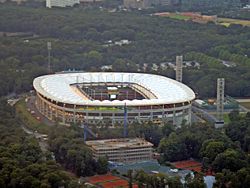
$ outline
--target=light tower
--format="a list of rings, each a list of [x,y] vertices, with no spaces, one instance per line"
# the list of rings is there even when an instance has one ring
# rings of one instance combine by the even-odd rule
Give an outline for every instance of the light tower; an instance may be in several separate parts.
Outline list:
[[[124,130],[123,134],[124,138],[127,138],[128,136],[128,131],[127,128],[128,130],[127,123],[127,117],[128,119],[127,114],[127,106],[125,102],[124,109]]]
[[[182,68],[183,60],[183,56],[176,56],[176,80],[180,82],[182,82]]]
[[[52,47],[51,42],[47,42],[48,56],[48,71],[49,75],[51,72],[51,53]]]
[[[216,100],[217,106],[217,120],[219,120],[215,123],[215,127],[217,128],[225,126],[224,125],[224,116],[223,118],[224,110],[224,95],[225,83],[225,79],[223,78],[218,78],[217,81],[217,102]]]

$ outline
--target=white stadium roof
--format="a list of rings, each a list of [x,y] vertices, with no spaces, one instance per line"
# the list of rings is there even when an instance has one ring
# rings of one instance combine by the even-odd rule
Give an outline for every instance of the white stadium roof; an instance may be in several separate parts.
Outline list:
[[[147,105],[168,104],[179,103],[194,100],[195,96],[194,92],[190,88],[183,84],[172,79],[165,77],[156,75],[148,74],[135,73],[107,72],[96,72],[92,73],[69,73],[57,74],[41,76],[33,80],[33,85],[36,91],[42,95],[55,101],[64,103],[80,105],[101,106],[115,106],[113,105],[123,106],[126,102],[126,105],[130,106]],[[94,82],[92,83],[105,82],[111,83],[114,82],[124,82],[135,83],[142,86],[153,93],[157,98],[155,99],[129,100],[125,100],[121,101],[117,100],[112,101],[106,100],[102,101],[96,100],[89,100],[85,99],[72,89],[71,84],[78,83],[87,83]]]

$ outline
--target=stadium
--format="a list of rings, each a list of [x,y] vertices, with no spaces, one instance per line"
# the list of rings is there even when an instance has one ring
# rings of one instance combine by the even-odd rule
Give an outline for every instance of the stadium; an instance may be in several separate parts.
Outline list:
[[[183,84],[169,78],[157,75],[136,73],[106,72],[83,72],[81,73],[63,73],[41,76],[34,79],[33,84],[36,94],[36,106],[39,112],[49,119],[64,124],[76,123],[101,124],[109,123],[113,125],[119,123],[123,123],[125,120],[129,123],[141,123],[150,121],[155,123],[170,122],[177,126],[184,122],[191,123],[191,103],[195,98],[195,94],[190,88]]]

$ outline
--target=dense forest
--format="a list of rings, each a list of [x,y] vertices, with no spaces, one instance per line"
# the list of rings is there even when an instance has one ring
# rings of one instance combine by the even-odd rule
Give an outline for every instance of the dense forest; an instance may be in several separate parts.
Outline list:
[[[30,188],[41,187],[45,188],[52,187],[50,188],[62,187],[75,188],[79,187],[79,185],[76,178],[67,172],[63,170],[63,168],[50,158],[48,154],[42,153],[37,141],[34,137],[26,135],[21,128],[15,116],[14,109],[7,105],[6,101],[2,99],[0,101],[0,143],[0,188],[12,188],[16,187],[25,188]]]
[[[103,174],[107,173],[108,169],[108,162],[106,157],[102,157],[97,160],[94,159],[92,153],[89,148],[85,145],[83,137],[83,130],[78,126],[74,126],[70,128],[65,127],[60,125],[53,127],[49,135],[49,142],[51,151],[54,153],[56,161],[63,165],[64,167],[78,176],[91,176],[97,174]]]
[[[216,130],[212,127],[201,125],[193,125],[190,127],[183,127],[172,132],[161,140],[158,148],[161,153],[164,153],[162,160],[162,162],[183,160],[192,158],[201,159],[203,166],[203,170],[212,169],[216,174],[216,179],[217,181],[215,187],[230,187],[235,188],[250,187],[250,160],[249,156],[250,146],[250,114],[248,113],[244,116],[240,115],[238,111],[234,111],[229,114],[231,122],[226,126],[224,130]]]
[[[250,96],[250,88],[247,80],[250,79],[250,39],[250,28],[237,25],[233,25],[226,27],[213,24],[200,25],[196,23],[174,20],[167,18],[160,18],[138,13],[126,13],[121,12],[111,13],[104,11],[78,8],[67,10],[56,9],[50,10],[42,8],[30,8],[19,6],[14,6],[2,5],[0,8],[0,31],[4,33],[0,40],[0,57],[1,59],[0,66],[2,70],[0,76],[6,80],[1,79],[1,95],[5,95],[11,92],[20,92],[31,89],[32,79],[37,76],[46,73],[47,63],[47,52],[46,45],[47,41],[52,41],[52,63],[54,71],[59,71],[71,69],[90,71],[99,71],[102,65],[113,65],[113,71],[130,71],[137,72],[139,67],[141,72],[143,71],[165,75],[174,78],[174,70],[169,68],[165,69],[160,68],[156,71],[149,68],[154,64],[159,65],[164,62],[170,61],[174,61],[176,55],[184,54],[184,60],[196,61],[201,64],[200,70],[193,67],[184,69],[184,82],[194,89],[202,97],[209,97],[214,96],[215,92],[216,77],[225,77],[226,81],[226,94],[234,96]],[[35,35],[34,37],[6,37],[9,32],[23,32]],[[118,41],[123,39],[131,41],[131,43],[126,45],[116,45],[106,46],[107,41]],[[227,67],[222,64],[221,60],[228,61],[235,63],[236,67]],[[145,63],[149,65],[146,70],[142,70],[142,67]]]
[[[46,188],[55,188],[59,187],[72,188],[82,187],[78,182],[77,177],[95,175],[96,173],[103,174],[107,172],[108,163],[106,158],[100,158],[96,161],[94,160],[91,152],[84,143],[82,134],[78,127],[69,128],[62,126],[55,126],[50,133],[50,144],[49,151],[45,152],[41,151],[38,141],[34,136],[27,135],[22,129],[18,119],[16,118],[14,109],[8,105],[4,99],[0,99],[0,105],[0,157],[0,187],[3,188],[13,187],[28,188],[35,188],[39,187]],[[68,170],[67,173],[64,169]]]

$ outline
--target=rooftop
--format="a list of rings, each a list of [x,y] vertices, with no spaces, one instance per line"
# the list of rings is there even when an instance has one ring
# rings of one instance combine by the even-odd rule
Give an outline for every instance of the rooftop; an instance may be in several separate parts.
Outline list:
[[[183,84],[172,79],[162,76],[157,75],[136,73],[104,72],[96,72],[94,73],[70,73],[47,75],[36,78],[33,82],[33,85],[37,92],[46,97],[58,102],[80,105],[99,106],[124,106],[126,102],[127,106],[169,104],[180,103],[193,100],[195,96],[194,92],[190,88]],[[93,101],[85,99],[80,95],[72,89],[71,85],[78,83],[101,83],[134,83],[142,86],[146,89],[154,94],[157,97],[153,99],[131,100],[115,100],[111,101],[107,100],[99,101],[101,100],[93,100]]]
[[[115,169],[121,173],[119,174],[127,174],[128,170],[142,170],[146,173],[150,174],[155,173],[153,174],[160,173],[165,174],[171,176],[178,176],[184,179],[186,175],[190,173],[192,174],[192,171],[190,170],[182,170],[172,169],[169,167],[160,165],[157,161],[149,160],[151,161],[143,161],[127,164],[123,164],[123,163],[116,165],[117,164],[113,164],[109,167],[112,169]]]
[[[100,140],[86,141],[86,144],[97,150],[102,149],[106,149],[131,148],[146,146],[152,147],[154,145],[141,138],[122,138],[120,139],[110,139]]]

